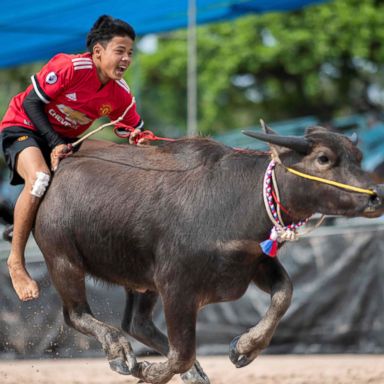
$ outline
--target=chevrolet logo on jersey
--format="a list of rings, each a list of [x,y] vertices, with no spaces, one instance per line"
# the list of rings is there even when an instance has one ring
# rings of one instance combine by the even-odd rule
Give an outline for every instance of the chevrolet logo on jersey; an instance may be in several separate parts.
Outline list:
[[[66,117],[64,118],[75,125],[79,125],[77,124],[84,125],[88,124],[93,121],[92,120],[86,116],[87,115],[83,113],[75,110],[63,104],[58,104],[57,107]]]

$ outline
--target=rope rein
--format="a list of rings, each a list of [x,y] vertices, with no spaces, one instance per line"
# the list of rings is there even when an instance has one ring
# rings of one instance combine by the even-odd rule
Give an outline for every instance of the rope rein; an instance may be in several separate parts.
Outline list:
[[[121,116],[120,116],[115,120],[108,123],[106,123],[95,129],[82,137],[70,145],[73,147],[77,146],[85,140],[96,133],[102,130],[106,127],[118,124],[122,120],[123,120],[125,116],[135,103],[135,97],[133,97],[131,102],[125,110]]]
[[[377,195],[374,191],[353,186],[346,184],[340,183],[335,181],[322,178],[315,176],[314,176],[300,172],[292,168],[286,167],[285,168],[291,173],[301,177],[315,181],[317,181],[330,185],[355,192],[371,195]]]
[[[179,172],[179,173],[191,171],[201,167],[201,164],[198,164],[189,168],[184,169],[160,168],[154,168],[141,166],[139,165],[126,162],[108,159],[99,156],[93,155],[87,155],[76,153],[77,154],[73,157],[80,158],[85,158],[94,160],[98,160],[110,163],[124,166],[132,168],[139,169],[146,171],[165,172]]]
[[[122,115],[115,120],[104,124],[90,132],[71,144],[72,148],[78,145],[88,138],[106,127],[114,125],[114,133],[121,138],[127,138],[134,129],[134,128],[127,125],[121,122],[135,103],[135,97],[132,97],[132,101],[124,111]],[[289,167],[284,168],[291,173],[304,178],[334,186],[355,192],[368,194],[372,196],[377,195],[374,191],[349,185],[307,174],[301,172]],[[155,136],[153,132],[147,130],[140,133],[135,139],[136,145],[142,138],[153,141],[159,140],[164,141],[178,141],[175,139]],[[278,202],[280,199],[274,172],[272,170],[272,177]],[[280,207],[278,203],[277,211],[280,220],[282,223],[280,212]],[[120,127],[123,131],[119,130]]]
[[[269,218],[273,225],[269,238],[259,244],[264,253],[272,257],[277,256],[278,244],[287,241],[294,241],[318,228],[324,221],[326,215],[322,215],[318,222],[312,227],[298,234],[298,229],[307,223],[309,218],[287,225],[284,224],[281,214],[281,209],[289,216],[289,212],[284,208],[280,202],[280,197],[275,172],[276,161],[272,159],[269,164],[265,173],[263,183],[263,198],[265,207]],[[128,138],[135,129],[121,122],[125,116],[135,103],[134,96],[130,104],[119,118],[103,125],[90,132],[71,144],[72,147],[78,146],[82,142],[88,138],[106,127],[114,125],[114,132],[119,138]],[[287,171],[297,176],[351,191],[375,196],[376,194],[373,190],[361,188],[311,175],[301,172],[289,167],[285,167],[279,160],[279,162]],[[139,140],[144,139],[152,141],[158,140],[167,141],[178,141],[175,139],[157,137],[152,131],[146,130],[138,134],[134,139],[135,144],[139,144]],[[131,164],[122,163],[97,157],[87,156],[80,156],[83,157],[96,158],[100,160],[109,161],[113,163],[140,168]],[[175,170],[166,170],[169,171],[177,171]]]
[[[70,145],[71,147],[75,147],[91,136],[109,126],[115,125],[114,132],[118,137],[123,138],[128,138],[135,128],[127,125],[121,122],[132,107],[135,103],[135,98],[133,97],[131,102],[128,106],[124,111],[122,115],[115,120],[104,124],[90,132],[85,135]],[[154,133],[148,130],[139,133],[134,139],[135,144],[138,144],[141,139],[144,139],[154,141],[158,140],[165,141],[176,141],[176,139],[161,137],[156,136]]]

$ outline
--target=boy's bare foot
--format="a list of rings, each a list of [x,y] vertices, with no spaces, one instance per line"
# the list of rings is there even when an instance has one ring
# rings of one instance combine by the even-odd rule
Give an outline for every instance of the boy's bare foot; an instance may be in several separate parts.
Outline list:
[[[39,297],[39,288],[36,282],[30,276],[23,265],[17,263],[13,263],[8,260],[8,267],[13,286],[20,300],[25,301],[31,300],[35,299]]]

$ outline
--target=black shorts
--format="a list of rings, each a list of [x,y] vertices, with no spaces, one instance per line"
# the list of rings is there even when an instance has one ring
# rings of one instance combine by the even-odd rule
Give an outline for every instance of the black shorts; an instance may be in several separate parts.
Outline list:
[[[24,149],[30,147],[38,147],[41,151],[49,168],[50,168],[50,156],[51,150],[43,138],[36,132],[23,127],[13,126],[4,129],[1,133],[1,146],[5,160],[11,172],[10,175],[10,183],[13,185],[23,184],[24,182],[23,178],[18,174],[15,168],[17,155]]]

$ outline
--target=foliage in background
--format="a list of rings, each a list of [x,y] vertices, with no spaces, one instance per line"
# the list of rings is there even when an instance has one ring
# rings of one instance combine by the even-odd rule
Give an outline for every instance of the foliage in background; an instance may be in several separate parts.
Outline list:
[[[202,133],[208,134],[256,124],[260,117],[272,121],[308,115],[314,115],[325,121],[332,117],[359,112],[373,111],[383,107],[384,35],[384,2],[371,0],[337,0],[317,6],[309,7],[299,12],[287,13],[272,13],[245,17],[234,21],[198,27],[198,74],[199,128]],[[187,58],[186,31],[180,31],[160,37],[158,51],[153,54],[139,54],[141,104],[147,125],[162,128],[173,126],[185,128],[186,104],[186,72]]]
[[[384,0],[335,0],[291,13],[274,13],[248,16],[234,21],[198,27],[198,95],[199,131],[205,135],[257,124],[260,117],[272,121],[309,115],[314,115],[325,121],[333,117],[352,113],[382,110],[384,103],[384,22]],[[146,122],[147,128],[163,134],[184,135],[186,130],[187,48],[187,36],[185,30],[158,36],[158,49],[152,54],[136,51],[134,64],[126,77],[138,100],[138,107]],[[10,97],[28,84],[31,76],[42,64],[0,72],[0,113],[4,112]]]

